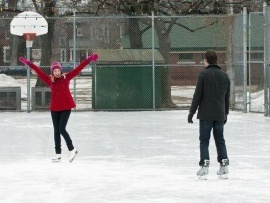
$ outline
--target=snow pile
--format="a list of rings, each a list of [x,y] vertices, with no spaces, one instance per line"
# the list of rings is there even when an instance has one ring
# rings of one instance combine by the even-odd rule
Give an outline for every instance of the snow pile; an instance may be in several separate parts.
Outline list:
[[[20,83],[12,77],[10,76],[8,76],[4,74],[0,74],[0,87],[21,87],[21,98],[27,98],[26,86],[24,86],[24,85]]]
[[[251,93],[251,100],[250,104],[251,106],[250,110],[256,112],[264,112],[264,90],[262,90],[257,92]]]

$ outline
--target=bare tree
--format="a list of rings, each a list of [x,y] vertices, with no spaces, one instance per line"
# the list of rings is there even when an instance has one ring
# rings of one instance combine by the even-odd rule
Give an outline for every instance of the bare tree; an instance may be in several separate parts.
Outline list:
[[[148,20],[141,18],[136,18],[137,16],[146,15],[150,16],[154,12],[155,16],[191,15],[198,14],[203,15],[216,14],[237,13],[242,12],[243,5],[247,7],[249,12],[253,10],[258,11],[262,10],[262,6],[263,0],[256,0],[252,1],[246,0],[170,0],[92,0],[88,7],[80,8],[80,11],[90,12],[90,10],[97,15],[101,15],[113,13],[124,14],[130,16],[134,16],[134,18],[130,17],[128,19],[129,23],[128,32],[130,47],[136,49],[144,48],[142,34],[151,28],[151,24]],[[156,30],[159,46],[159,50],[168,65],[170,62],[170,33],[174,25],[175,26],[179,26],[192,32],[197,31],[189,28],[185,25],[181,24],[174,18],[164,20],[165,18],[155,18],[155,32]],[[165,67],[162,70],[162,106],[165,107],[176,107],[175,106],[171,99],[171,90],[170,73],[169,68]],[[69,2],[71,2],[73,6],[79,6],[78,1],[74,0]],[[140,30],[140,24],[145,24],[145,29]],[[205,27],[211,25],[211,22],[209,25],[205,25]],[[197,29],[203,29],[201,27]]]
[[[20,52],[18,44],[19,45],[21,45],[23,42],[23,40],[17,36],[13,35],[10,34],[10,43],[12,48],[11,51],[10,64],[13,65],[17,65],[19,50]],[[10,0],[8,4],[8,11],[11,11],[13,9],[15,11],[17,11],[17,6],[18,0]],[[15,12],[12,14],[16,15],[19,13]],[[2,2],[2,5],[4,5],[4,2]],[[11,12],[7,12],[9,13]]]
[[[206,0],[208,1],[202,0],[93,0],[87,5],[79,6],[81,1],[75,0],[68,1],[57,1],[60,3],[74,9],[78,12],[93,15],[103,15],[112,13],[123,14],[134,16],[134,18],[129,18],[129,36],[131,48],[143,48],[143,43],[142,36],[144,32],[151,28],[148,21],[136,17],[142,15],[146,15],[150,16],[153,11],[156,16],[194,15],[195,14],[207,15],[212,14],[225,14],[229,12],[238,13],[242,11],[242,7],[246,6],[249,10],[262,11],[262,4],[264,0]],[[32,2],[36,11],[48,19],[48,34],[43,36],[42,37],[42,46],[41,67],[50,64],[51,52],[52,43],[48,43],[53,39],[54,27],[55,20],[52,17],[56,15],[56,4],[57,0],[40,0],[41,4],[37,4],[37,0],[32,0]],[[165,21],[164,18],[155,18],[155,29],[158,37],[159,49],[167,64],[170,64],[169,52],[171,44],[169,35],[173,26],[181,26],[190,29],[184,25],[175,22],[175,19],[168,20],[169,18]],[[175,107],[171,99],[171,92],[169,72],[168,68],[165,67],[162,71],[162,94],[163,92],[162,105],[165,107]],[[9,0],[9,10],[15,11],[17,8],[18,0]],[[13,42],[14,46],[13,47],[12,58],[17,58],[15,46],[17,43]],[[146,29],[140,30],[139,22],[146,25]],[[35,86],[43,86],[44,84],[38,80]]]
[[[208,14],[212,13],[217,14],[222,14],[226,13],[226,9],[219,7],[219,4],[217,2],[209,1],[175,1],[153,0],[113,0],[109,1],[103,0],[96,0],[94,1],[98,6],[98,13],[102,13],[106,10],[112,12],[123,13],[130,16],[151,15],[153,11],[156,16],[166,16],[179,15],[202,14]],[[190,29],[185,26],[186,25],[176,24],[176,19],[170,19],[172,20],[161,18],[155,18],[155,32],[156,30],[159,46],[159,50],[162,55],[164,59],[166,64],[170,64],[170,58],[169,56],[171,44],[170,41],[170,32],[173,26],[181,26]],[[131,48],[143,48],[142,34],[146,31],[151,28],[150,22],[148,20],[134,17],[135,18],[129,18],[129,36]],[[171,97],[171,89],[170,72],[168,67],[164,67],[162,70],[162,91],[162,107],[176,107],[176,105],[172,102]],[[146,29],[140,30],[139,22],[146,25]]]
[[[54,26],[55,20],[51,19],[52,18],[47,18],[48,24],[48,34],[42,36],[42,51],[41,62],[41,66],[50,64],[51,48],[51,40],[48,40],[53,38]],[[42,0],[40,6],[37,4],[36,0],[32,0],[33,6],[34,4],[35,11],[39,13],[45,17],[50,17],[54,16],[55,12],[55,10],[56,0]],[[23,51],[25,52],[25,49],[19,49],[24,42],[23,39],[16,36],[11,35],[10,37],[11,53],[11,65],[17,65],[18,54]],[[17,5],[18,7],[18,0],[9,0],[8,3],[8,8],[2,8],[1,10],[6,13],[12,13],[14,16],[23,11],[26,8],[22,8],[22,10],[18,10]],[[44,83],[39,79],[37,79],[36,86],[44,86]],[[5,7],[4,3],[6,2],[2,1],[2,7]]]
[[[43,6],[39,8],[35,0],[32,0],[34,5],[36,9],[40,13],[45,17],[46,17],[48,24],[48,32],[46,35],[42,35],[41,38],[42,42],[41,49],[42,50],[41,55],[41,61],[40,66],[48,66],[49,63],[50,65],[50,60],[52,53],[52,42],[54,31],[54,25],[56,20],[53,18],[52,18],[55,14],[55,12],[56,0],[43,0],[44,4],[40,4]],[[42,81],[38,78],[36,82],[36,87],[40,87],[45,86],[44,82]],[[45,67],[44,71],[47,72],[49,71]]]

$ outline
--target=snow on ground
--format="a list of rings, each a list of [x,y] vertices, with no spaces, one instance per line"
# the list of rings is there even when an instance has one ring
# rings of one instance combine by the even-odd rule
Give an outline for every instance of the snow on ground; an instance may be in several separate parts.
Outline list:
[[[264,112],[264,90],[260,91],[252,93],[251,94],[251,110],[255,112]]]
[[[211,161],[209,179],[205,181],[197,180],[196,173],[199,168],[198,120],[194,119],[194,124],[187,124],[187,111],[152,111],[130,112],[72,112],[69,123],[67,128],[79,153],[73,163],[68,163],[68,153],[63,140],[63,162],[56,164],[51,162],[54,150],[51,119],[49,112],[6,112],[0,114],[1,143],[0,152],[0,203],[7,203],[69,203],[73,202],[82,203],[207,203],[270,203],[270,175],[269,171],[270,165],[269,159],[270,149],[270,118],[259,114],[245,114],[238,112],[230,112],[228,122],[225,126],[225,136],[230,162],[229,168],[230,172],[228,180],[219,180],[216,174],[218,167],[213,137],[210,146]]]

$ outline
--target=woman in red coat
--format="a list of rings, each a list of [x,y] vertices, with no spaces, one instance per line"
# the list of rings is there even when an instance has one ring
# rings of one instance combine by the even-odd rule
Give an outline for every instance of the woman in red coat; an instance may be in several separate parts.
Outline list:
[[[75,103],[70,92],[69,86],[70,80],[79,74],[81,70],[91,62],[98,59],[98,54],[93,54],[79,64],[76,68],[71,71],[67,73],[63,73],[61,64],[55,61],[51,66],[51,75],[46,74],[37,66],[30,61],[20,56],[19,59],[23,64],[30,66],[29,67],[37,73],[37,75],[46,85],[50,87],[51,91],[51,98],[50,107],[52,120],[54,129],[54,133],[55,149],[56,155],[54,159],[53,157],[53,162],[61,162],[61,139],[60,135],[62,135],[65,141],[70,152],[70,156],[69,161],[72,162],[78,152],[74,147],[71,140],[70,136],[66,130],[66,126],[68,122],[71,111],[72,108],[77,107]]]

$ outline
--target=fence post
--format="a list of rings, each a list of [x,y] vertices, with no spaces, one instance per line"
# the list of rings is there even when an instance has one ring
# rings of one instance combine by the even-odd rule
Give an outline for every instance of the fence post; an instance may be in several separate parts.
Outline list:
[[[267,6],[265,2],[264,3],[263,7],[264,23],[264,114],[265,116],[269,116],[269,99],[268,82],[267,78],[268,72],[268,65],[269,61],[268,58],[269,52],[268,50],[269,44],[267,39],[268,35],[268,24],[267,17],[268,17],[266,9]]]
[[[228,41],[229,46],[227,46],[227,50],[226,54],[227,60],[227,72],[229,76],[231,82],[230,87],[230,107],[233,109],[235,109],[235,75],[233,68],[233,61],[232,57],[233,53],[232,49],[233,39],[233,26],[231,25],[229,25],[229,37]]]
[[[75,68],[76,64],[76,11],[74,8],[73,13],[73,68]],[[74,83],[74,88],[73,93],[74,91],[74,97],[75,103],[77,103],[76,88],[76,77],[73,79]],[[75,109],[76,111],[76,106]]]
[[[155,40],[154,42],[155,34],[155,29],[154,25],[155,27],[154,20],[154,11],[152,11],[152,16],[151,14],[152,22],[152,83],[153,81],[152,87],[153,91],[152,89],[153,93],[152,91],[153,97],[153,110],[155,110],[155,105],[156,107],[155,102]]]
[[[249,93],[248,98],[248,102],[249,108],[248,110],[250,113],[251,109],[251,84],[252,86],[251,79],[252,81],[251,74],[251,19],[252,13],[249,13],[248,20],[249,18],[248,23],[248,48],[249,46],[248,55],[248,60],[247,65],[249,78],[248,85],[248,91]]]
[[[244,76],[243,93],[243,112],[246,113],[247,113],[247,9],[245,6],[243,9],[243,72]]]

